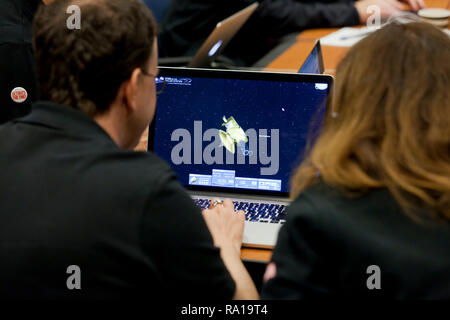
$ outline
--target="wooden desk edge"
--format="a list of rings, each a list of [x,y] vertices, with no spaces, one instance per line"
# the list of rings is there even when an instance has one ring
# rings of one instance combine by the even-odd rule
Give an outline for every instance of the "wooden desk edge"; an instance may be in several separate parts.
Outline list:
[[[241,250],[241,259],[247,261],[264,263],[268,263],[271,259],[273,251],[269,249],[248,248],[243,247]]]

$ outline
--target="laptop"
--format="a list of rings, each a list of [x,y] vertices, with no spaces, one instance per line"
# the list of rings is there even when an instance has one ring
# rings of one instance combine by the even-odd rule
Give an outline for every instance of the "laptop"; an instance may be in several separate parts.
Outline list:
[[[217,24],[215,28],[193,57],[172,57],[160,59],[160,65],[173,66],[186,66],[192,68],[203,68],[210,67],[212,64],[242,27],[247,21],[259,6],[259,2],[256,2],[251,5],[238,12]]]
[[[324,72],[324,63],[321,45],[321,44],[319,39],[316,43],[316,44],[299,71],[299,73],[316,74],[323,74]]]
[[[211,198],[232,199],[236,210],[245,210],[246,216],[243,244],[248,247],[271,248],[275,245],[280,227],[286,222],[286,208],[289,203],[289,178],[302,158],[309,133],[318,129],[324,117],[328,98],[334,78],[324,75],[311,75],[241,71],[171,68],[162,67],[156,81],[165,84],[165,90],[159,96],[154,120],[149,131],[148,148],[172,166],[181,183],[188,191],[199,207],[208,208]]]

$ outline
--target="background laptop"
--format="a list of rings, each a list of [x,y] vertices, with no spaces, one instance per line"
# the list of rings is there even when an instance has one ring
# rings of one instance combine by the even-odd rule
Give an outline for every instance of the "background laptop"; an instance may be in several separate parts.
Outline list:
[[[172,57],[160,59],[159,64],[166,66],[186,66],[193,68],[210,67],[212,63],[223,51],[228,44],[243,26],[258,7],[260,3],[256,2],[222,21],[217,24],[215,28],[193,57]]]
[[[321,44],[319,39],[316,43],[316,44],[299,71],[299,73],[316,74],[323,74],[324,72],[324,63],[321,45]]]
[[[149,149],[170,164],[176,173],[181,184],[186,187],[199,206],[205,208],[213,197],[230,198],[235,202],[235,208],[244,210],[246,214],[244,246],[273,247],[276,242],[278,232],[285,220],[285,209],[289,202],[289,177],[301,159],[310,129],[316,129],[324,117],[328,94],[332,85],[332,77],[321,75],[312,75],[175,68],[161,68],[157,82],[165,80],[167,84],[163,93],[159,95],[155,118],[149,131]]]

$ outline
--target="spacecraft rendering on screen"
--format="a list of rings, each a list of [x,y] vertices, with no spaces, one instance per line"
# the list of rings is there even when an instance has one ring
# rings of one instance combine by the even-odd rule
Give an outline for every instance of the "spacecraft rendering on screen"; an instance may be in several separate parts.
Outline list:
[[[219,136],[221,140],[222,144],[230,153],[235,154],[236,150],[235,143],[243,154],[243,155],[248,156],[250,152],[247,145],[248,139],[243,129],[239,125],[236,120],[232,116],[227,119],[224,115],[223,119],[224,123],[221,125],[226,127],[226,131],[219,130]]]

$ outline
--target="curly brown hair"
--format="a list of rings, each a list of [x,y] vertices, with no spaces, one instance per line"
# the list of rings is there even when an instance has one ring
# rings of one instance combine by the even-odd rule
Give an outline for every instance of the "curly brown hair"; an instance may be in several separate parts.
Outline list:
[[[157,27],[151,12],[140,0],[59,0],[48,6],[41,6],[36,14],[33,27],[34,37],[33,41],[40,92],[40,98],[46,100],[76,108],[91,116],[105,112],[114,100],[121,84],[129,78],[133,70],[137,68],[146,68],[149,60],[157,32]],[[78,5],[81,11],[81,29],[68,30],[66,23],[70,15],[65,12],[70,5]]]
[[[408,215],[417,220],[422,211],[450,222],[450,38],[440,30],[429,24],[415,22],[406,24],[392,23],[364,39],[354,46],[339,66],[337,72],[333,101],[322,132],[309,151],[305,161],[301,164],[291,182],[293,197],[319,180],[352,194],[361,194],[375,188],[387,188]],[[340,115],[333,118],[333,112]],[[320,169],[320,178],[316,175]]]

